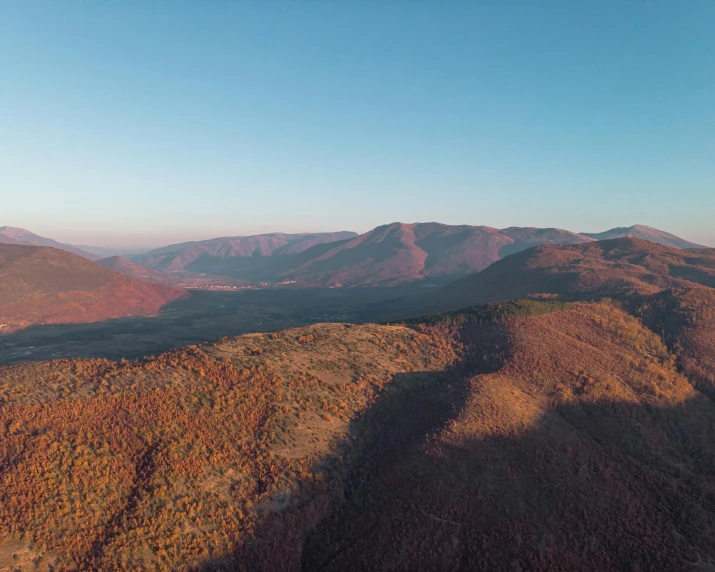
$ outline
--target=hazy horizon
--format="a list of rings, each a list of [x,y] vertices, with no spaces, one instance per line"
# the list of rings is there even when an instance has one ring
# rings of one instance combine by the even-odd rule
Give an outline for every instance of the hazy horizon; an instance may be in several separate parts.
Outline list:
[[[638,225],[654,227],[643,223],[621,224],[595,229],[577,229],[562,227],[527,225],[509,225],[497,226],[490,224],[463,222],[450,223],[436,220],[408,221],[403,220],[383,222],[364,229],[337,228],[309,229],[297,229],[293,230],[277,229],[270,230],[270,226],[266,226],[269,230],[258,232],[237,232],[221,233],[204,236],[200,235],[188,237],[178,234],[173,239],[170,234],[163,240],[156,238],[154,242],[144,241],[140,237],[133,240],[131,236],[118,235],[117,240],[105,239],[103,243],[101,236],[94,241],[75,240],[72,234],[64,235],[52,235],[44,234],[33,229],[10,224],[0,224],[0,228],[4,226],[23,228],[41,236],[79,247],[84,246],[96,248],[125,249],[129,250],[152,249],[179,243],[192,242],[198,242],[217,238],[247,236],[262,234],[280,233],[293,234],[331,232],[354,232],[359,235],[370,231],[377,227],[398,222],[408,224],[431,223],[439,223],[455,225],[483,226],[500,229],[511,227],[558,228],[577,233],[598,233],[617,228],[626,228]],[[715,247],[715,244],[701,241],[686,233],[672,233],[682,238],[698,244]],[[671,232],[668,228],[658,228],[662,231]]]
[[[150,247],[191,240],[272,232],[364,231],[392,221],[437,221],[450,224],[551,227],[591,233],[640,222],[699,243],[715,246],[715,73],[715,4],[699,0],[682,4],[627,4],[609,1],[587,6],[557,2],[498,4],[410,2],[296,5],[292,3],[68,3],[6,2],[0,26],[0,61],[5,89],[0,90],[0,193],[4,198],[0,224],[22,227],[56,240],[93,246]]]

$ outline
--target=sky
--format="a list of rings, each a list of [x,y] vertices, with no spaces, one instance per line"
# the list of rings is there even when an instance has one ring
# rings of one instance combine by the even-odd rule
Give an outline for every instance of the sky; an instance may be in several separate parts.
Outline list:
[[[379,1],[123,1],[119,2],[4,0],[0,17],[0,225],[20,226],[60,241],[104,246],[156,246],[178,241],[267,232],[364,231],[388,222],[437,221],[452,224],[557,227],[590,233],[633,224],[650,225],[715,247],[715,4],[712,0],[664,1]]]

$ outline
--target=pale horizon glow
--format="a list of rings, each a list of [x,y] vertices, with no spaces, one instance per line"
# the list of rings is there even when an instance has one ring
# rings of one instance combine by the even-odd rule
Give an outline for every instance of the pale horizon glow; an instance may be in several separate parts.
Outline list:
[[[0,225],[17,226],[62,242],[119,248],[155,247],[185,241],[276,232],[367,231],[379,225],[399,221],[473,225],[553,227],[579,232],[601,232],[617,226],[648,225],[703,245],[715,245],[715,4],[706,0],[683,3],[625,3],[612,0],[587,5],[550,1],[535,3],[418,2],[300,3],[165,2],[75,3],[8,0],[0,20]]]

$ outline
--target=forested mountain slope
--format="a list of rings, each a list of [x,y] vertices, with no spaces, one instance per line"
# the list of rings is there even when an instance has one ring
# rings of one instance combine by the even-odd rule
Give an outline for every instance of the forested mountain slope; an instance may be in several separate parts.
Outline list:
[[[109,270],[78,255],[52,248],[0,244],[0,334],[37,324],[80,323],[99,321],[122,316],[156,314],[162,306],[170,302],[188,296],[185,290],[136,280]]]
[[[607,296],[621,298],[635,294],[653,294],[671,288],[715,287],[715,250],[682,250],[657,244],[640,239],[621,238],[580,245],[543,245],[509,256],[478,273],[466,277],[446,286],[424,303],[428,310],[449,310],[494,301],[522,298],[527,296],[556,297],[562,299],[587,299]]]
[[[63,568],[314,570],[540,570],[687,569],[690,563],[715,561],[711,493],[715,488],[713,402],[681,366],[687,356],[670,353],[661,337],[615,302],[549,303],[528,301],[482,307],[393,326],[325,324],[268,334],[242,336],[174,351],[140,362],[65,360],[0,368],[0,539],[27,558],[15,564],[29,570],[31,558]],[[695,332],[677,304],[644,297],[636,312],[660,321],[668,340]],[[706,375],[713,374],[711,362],[697,363]]]

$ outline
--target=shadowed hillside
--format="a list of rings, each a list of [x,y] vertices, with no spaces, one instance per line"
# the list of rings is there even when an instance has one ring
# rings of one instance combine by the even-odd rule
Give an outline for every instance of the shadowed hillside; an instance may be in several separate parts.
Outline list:
[[[365,570],[540,570],[687,569],[691,562],[705,565],[715,559],[713,461],[715,405],[678,371],[679,362],[657,335],[614,303],[559,303],[526,301],[467,310],[464,315],[401,326],[323,324],[294,330],[229,338],[134,363],[99,360],[64,360],[0,368],[0,539],[23,555],[22,570],[31,562],[86,569]]]
[[[661,335],[667,344],[678,357],[680,367],[698,389],[715,400],[715,289],[698,289],[667,291],[651,296],[633,299],[629,304],[631,311],[642,319],[652,330]]]
[[[52,248],[12,245],[0,245],[0,322],[3,333],[36,324],[82,323],[99,321],[122,316],[156,314],[163,305],[186,296],[186,291],[166,286],[145,283],[114,272],[74,254]]]
[[[96,261],[98,264],[115,272],[129,276],[138,280],[142,280],[146,282],[165,284],[170,281],[170,277],[164,273],[148,268],[142,266],[122,256],[113,256]]]
[[[512,323],[474,322],[464,327],[462,336],[473,360],[500,357],[501,363],[494,371],[468,376],[466,404],[442,427],[405,449],[394,447],[388,434],[373,447],[371,456],[360,468],[346,498],[310,539],[303,551],[302,570],[683,570],[698,562],[705,568],[715,555],[715,537],[710,523],[715,515],[712,449],[715,439],[712,421],[715,408],[677,372],[672,358],[659,338],[612,304],[581,304],[570,310]]]

